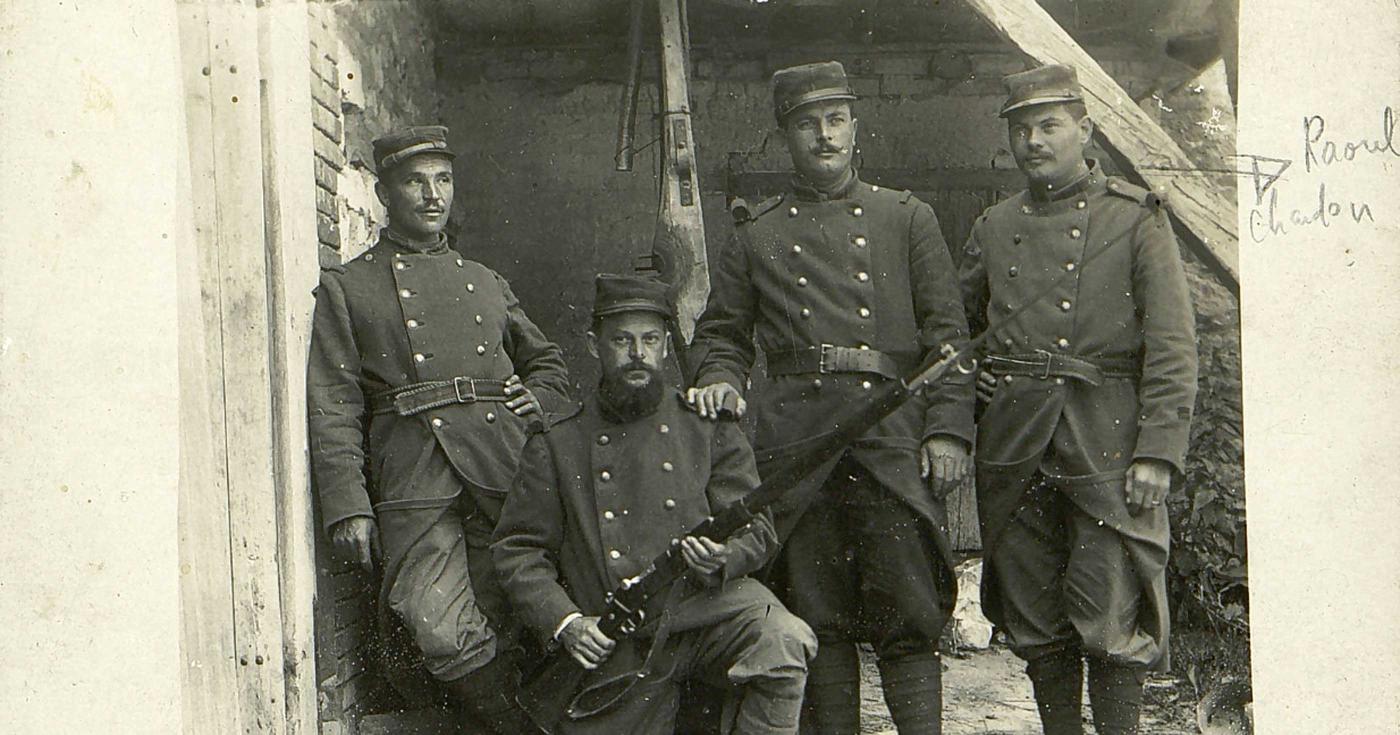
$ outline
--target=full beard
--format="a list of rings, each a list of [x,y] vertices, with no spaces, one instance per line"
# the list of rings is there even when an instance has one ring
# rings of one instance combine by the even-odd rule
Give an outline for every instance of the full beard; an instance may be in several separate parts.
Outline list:
[[[605,371],[600,381],[599,388],[600,406],[609,417],[622,422],[629,422],[651,414],[657,409],[662,398],[664,387],[659,371],[640,363],[630,363],[613,371]],[[638,386],[629,385],[626,381],[626,373],[634,369],[645,370],[650,378],[645,384]]]

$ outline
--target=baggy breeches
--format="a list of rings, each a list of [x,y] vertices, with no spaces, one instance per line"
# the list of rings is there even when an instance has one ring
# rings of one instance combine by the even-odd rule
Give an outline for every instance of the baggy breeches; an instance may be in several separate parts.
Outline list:
[[[724,733],[796,733],[808,661],[816,652],[816,638],[807,624],[784,608],[768,590],[750,578],[726,582],[727,587],[741,585],[753,598],[728,617],[689,629],[671,631],[635,683],[619,701],[599,713],[561,723],[558,731],[569,735],[666,734],[674,732],[681,683],[694,677],[730,692],[730,700],[725,709]],[[598,672],[601,678],[612,674],[608,661]],[[637,641],[641,648],[651,644],[648,638]]]
[[[1085,654],[1127,666],[1154,666],[1161,660],[1166,631],[1154,636],[1143,626],[1144,619],[1154,618],[1142,591],[1152,580],[1142,581],[1132,546],[1143,542],[1125,535],[1079,507],[1063,490],[1038,479],[1024,494],[1022,504],[1005,526],[986,558],[996,598],[997,624],[1008,634],[1013,652],[1027,661],[1068,647],[1082,647]],[[1162,508],[1146,511],[1165,513]]]

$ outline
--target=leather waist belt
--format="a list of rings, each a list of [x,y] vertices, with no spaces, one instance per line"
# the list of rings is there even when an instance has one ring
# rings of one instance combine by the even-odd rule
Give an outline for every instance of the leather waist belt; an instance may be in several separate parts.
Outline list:
[[[776,376],[807,373],[872,373],[896,380],[902,376],[898,363],[890,356],[878,350],[853,348],[823,344],[819,346],[767,354],[767,372],[769,376]]]
[[[459,403],[466,404],[478,402],[503,402],[509,399],[505,390],[505,382],[501,380],[457,377],[447,381],[427,381],[399,387],[381,392],[370,397],[371,410],[374,415],[396,413],[401,416],[411,416],[426,410]]]
[[[1136,360],[1128,358],[1088,358],[1054,354],[1047,351],[1040,351],[1033,354],[1003,355],[989,355],[983,361],[983,366],[994,374],[1033,377],[1041,378],[1060,377],[1077,380],[1097,387],[1107,378],[1136,378],[1140,371]]]

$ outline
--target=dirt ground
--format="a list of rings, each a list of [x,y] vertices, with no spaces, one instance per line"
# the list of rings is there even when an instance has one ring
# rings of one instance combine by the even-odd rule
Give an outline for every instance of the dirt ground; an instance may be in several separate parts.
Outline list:
[[[943,732],[947,735],[1031,735],[1040,733],[1038,716],[1028,680],[1023,673],[1024,665],[1004,647],[994,646],[989,649],[945,657]],[[1190,719],[1193,703],[1186,701],[1174,677],[1162,676],[1148,679],[1141,731],[1144,735],[1182,735],[1199,732]],[[862,734],[897,735],[882,698],[875,662],[869,651],[862,651]],[[1086,724],[1086,729],[1092,733],[1092,724]]]

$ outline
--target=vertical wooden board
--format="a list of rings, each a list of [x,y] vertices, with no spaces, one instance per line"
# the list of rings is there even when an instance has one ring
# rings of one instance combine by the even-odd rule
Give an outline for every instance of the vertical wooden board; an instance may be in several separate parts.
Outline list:
[[[270,377],[278,529],[278,547],[287,733],[314,733],[318,730],[314,638],[315,568],[306,430],[305,370],[313,296],[319,272],[315,208],[316,184],[312,138],[312,77],[305,53],[310,41],[305,0],[282,0],[258,8],[264,188],[271,346]]]
[[[664,113],[661,118],[663,143],[667,158],[667,175],[663,176],[661,195],[662,220],[669,224],[670,236],[688,262],[677,266],[677,274],[684,279],[677,298],[677,308],[682,338],[689,343],[696,320],[704,308],[708,295],[709,283],[700,190],[698,179],[699,162],[694,140],[689,98],[688,40],[683,0],[660,0],[661,56]],[[683,186],[689,189],[689,204],[684,201]],[[678,163],[683,170],[678,176],[674,170]]]
[[[278,562],[276,488],[274,482],[266,256],[265,247],[256,8],[250,0],[209,4],[210,100],[214,147],[214,198],[217,218],[215,236],[220,259],[218,286],[220,293],[229,508],[233,579],[235,636],[243,732],[285,733],[284,685]]]
[[[189,191],[189,199],[180,209],[180,225],[186,230],[177,259],[178,272],[181,433],[179,497],[178,501],[182,648],[182,730],[193,735],[215,735],[240,729],[234,632],[227,485],[225,462],[218,291],[213,279],[219,271],[214,236],[212,124],[209,101],[209,76],[203,73],[209,62],[208,19],[203,4],[181,4],[178,9],[181,64],[185,97],[186,155],[181,158],[179,191]]]
[[[1147,185],[1167,198],[1175,229],[1197,256],[1211,267],[1227,286],[1238,294],[1238,245],[1236,201],[1212,186],[1208,177],[1200,175],[1187,155],[1075,41],[1033,0],[966,0],[997,32],[1039,63],[1062,63],[1077,69],[1087,105],[1105,149],[1128,165]]]

